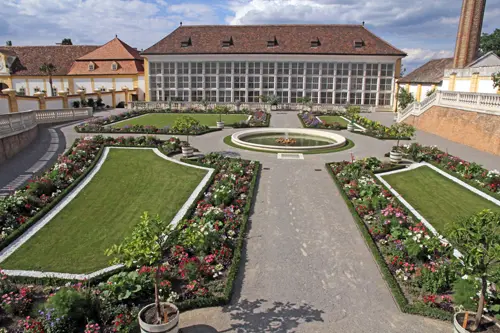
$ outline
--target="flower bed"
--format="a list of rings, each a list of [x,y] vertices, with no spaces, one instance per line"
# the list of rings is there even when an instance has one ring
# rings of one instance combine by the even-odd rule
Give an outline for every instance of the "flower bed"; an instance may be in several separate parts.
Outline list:
[[[319,120],[317,115],[311,112],[307,112],[300,114],[299,112],[298,117],[301,122],[303,127],[309,128],[330,129],[337,130],[346,129],[347,127],[338,122],[334,122],[330,123],[323,121],[320,118]],[[340,114],[336,114],[334,115],[338,115]]]
[[[103,146],[122,146],[155,147],[161,146],[162,142],[154,137],[121,137],[117,138],[98,136],[78,139],[66,154],[59,156],[55,164],[44,174],[31,180],[26,187],[6,197],[0,199],[0,249],[5,248],[51,209],[83,179],[94,166],[99,159]],[[161,147],[167,154],[180,152],[180,139],[172,138]]]
[[[435,146],[423,146],[417,143],[414,143],[400,147],[400,151],[402,151],[405,157],[409,158],[417,162],[425,161],[433,164],[443,170],[486,193],[500,199],[500,173],[497,169],[491,171],[474,162],[469,162],[440,150]]]
[[[169,253],[165,253],[165,260],[160,269],[162,278],[160,294],[162,300],[173,302],[181,309],[220,305],[229,302],[240,261],[246,227],[250,212],[259,166],[258,162],[226,158],[216,154],[211,154],[193,163],[216,169],[211,182],[199,199],[187,213],[184,220],[176,226],[180,232],[179,243]],[[93,286],[80,282],[58,290],[46,287],[32,291],[22,286],[15,285],[3,274],[0,278],[0,293],[7,295],[2,299],[16,299],[16,311],[0,315],[0,324],[11,322],[10,327],[14,329],[16,320],[20,320],[21,332],[32,332],[27,329],[37,328],[37,332],[79,332],[86,328],[91,329],[100,328],[110,332],[113,327],[119,332],[126,332],[136,326],[137,314],[140,307],[151,303],[153,299],[152,280],[156,268],[143,266],[132,271],[114,274],[106,281]],[[33,316],[23,319],[30,312],[35,298],[38,303],[44,303],[43,310],[38,316]],[[51,311],[50,317],[57,317],[62,327],[60,331],[49,331],[50,320],[47,316],[47,311]],[[6,304],[5,309],[14,307]]]
[[[362,233],[368,245],[371,249],[392,292],[401,309],[405,312],[424,315],[445,320],[449,320],[452,316],[454,307],[452,293],[452,284],[461,279],[451,263],[452,250],[451,246],[442,243],[440,238],[428,231],[422,223],[415,219],[403,205],[379,182],[373,173],[388,171],[393,168],[389,165],[385,165],[375,158],[369,158],[353,162],[342,162],[327,164],[328,169],[359,226]],[[498,302],[493,295],[489,302]]]
[[[271,116],[270,114],[264,111],[260,110],[255,110],[257,111],[251,111],[247,113],[253,117],[249,120],[250,121],[230,124],[227,126],[237,128],[260,127],[269,127]]]
[[[408,137],[398,138],[396,129],[394,126],[388,127],[381,124],[380,122],[371,120],[358,114],[352,116],[346,115],[345,117],[352,120],[357,124],[365,128],[367,131],[358,131],[354,133],[371,136],[381,140],[412,140]]]

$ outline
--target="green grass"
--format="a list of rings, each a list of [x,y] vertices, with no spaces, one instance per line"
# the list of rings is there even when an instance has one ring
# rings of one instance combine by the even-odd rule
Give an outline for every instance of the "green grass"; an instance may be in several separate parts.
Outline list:
[[[112,149],[100,170],[86,187],[58,214],[45,226],[1,264],[2,268],[72,273],[90,273],[108,266],[110,259],[103,252],[113,244],[119,243],[130,234],[143,212],[147,211],[151,214],[159,214],[163,219],[170,221],[186,201],[205,175],[206,171],[181,165],[162,159],[151,150]]]
[[[353,148],[355,146],[354,142],[346,138],[346,143],[347,144],[342,147],[336,148],[320,149],[312,151],[306,152],[298,152],[296,153],[301,153],[305,155],[333,153],[342,151]],[[279,152],[275,151],[271,151],[255,149],[244,147],[242,147],[233,143],[231,139],[231,135],[227,136],[223,139],[224,143],[234,148],[257,152],[277,154]]]
[[[342,126],[346,126],[348,125],[348,121],[339,116],[320,116],[319,118],[323,121],[327,123],[332,123],[336,122],[341,124]]]
[[[158,114],[148,114],[123,121],[111,126],[114,127],[123,127],[127,125],[133,126],[136,125],[147,125],[154,126],[158,128],[162,128],[166,126],[173,126],[178,117],[187,116],[193,117],[200,122],[200,124],[212,127],[216,127],[216,122],[219,121],[219,114],[171,114],[160,113]],[[222,120],[228,125],[242,121],[246,121],[248,119],[248,115],[242,114],[222,114]]]
[[[382,177],[414,208],[427,220],[433,225],[440,234],[446,235],[448,225],[461,216],[468,217],[484,209],[491,209],[496,211],[500,211],[500,207],[458,184],[445,177],[428,167],[424,166],[413,170],[403,172],[385,176]]]

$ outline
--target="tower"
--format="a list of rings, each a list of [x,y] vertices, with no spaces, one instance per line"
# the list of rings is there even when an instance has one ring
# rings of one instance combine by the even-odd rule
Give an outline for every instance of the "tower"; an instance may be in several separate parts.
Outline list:
[[[461,15],[459,23],[453,67],[456,68],[463,68],[476,59],[477,54],[479,47],[486,2],[486,0],[463,0]]]

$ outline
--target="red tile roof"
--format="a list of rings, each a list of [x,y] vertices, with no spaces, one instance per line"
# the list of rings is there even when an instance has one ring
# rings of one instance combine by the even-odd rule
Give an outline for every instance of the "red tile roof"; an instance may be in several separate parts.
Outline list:
[[[38,70],[43,63],[51,63],[55,65],[57,70],[53,75],[66,75],[71,67],[74,60],[98,48],[98,46],[72,45],[59,45],[57,46],[12,46],[0,47],[0,52],[6,52],[16,56],[17,58],[11,66],[11,73],[14,75],[19,75],[34,76],[45,75]]]
[[[418,83],[439,84],[443,80],[444,74],[444,70],[453,66],[453,58],[443,58],[441,59],[436,59],[430,61],[403,77],[398,80],[399,83]]]
[[[354,55],[386,55],[407,56],[404,52],[396,48],[367,30],[364,26],[358,25],[259,25],[241,26],[213,25],[211,26],[181,26],[156,44],[145,50],[142,54],[275,54],[321,54]],[[362,40],[365,45],[360,48],[354,48],[354,40]],[[221,43],[230,39],[232,37],[233,45],[224,48]],[[278,46],[268,47],[268,41],[273,40],[275,36],[278,43]],[[181,43],[189,40],[190,37],[192,46],[182,47]],[[320,41],[320,45],[316,47],[311,47],[311,41]]]
[[[80,57],[78,60],[125,60],[123,59],[131,60],[133,59],[142,60],[142,58],[137,50],[131,47],[127,44],[120,40],[119,38],[115,37],[115,38],[92,52],[91,52]]]
[[[104,75],[135,74],[144,73],[143,60],[118,60],[116,61],[110,60],[106,60],[86,61],[79,60],[75,61],[68,74],[71,75]],[[88,67],[90,62],[94,63],[95,67],[93,71],[89,71]],[[117,70],[113,71],[112,69],[112,65],[115,61],[118,64]]]

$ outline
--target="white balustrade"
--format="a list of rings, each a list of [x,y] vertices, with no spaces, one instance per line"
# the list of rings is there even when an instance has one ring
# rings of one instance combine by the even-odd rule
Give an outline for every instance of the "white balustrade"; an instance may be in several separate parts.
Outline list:
[[[0,114],[0,138],[28,130],[34,127],[38,124],[55,123],[76,120],[81,120],[89,118],[93,116],[93,108],[80,108],[78,109],[62,109],[40,110],[35,110],[4,114]]]

